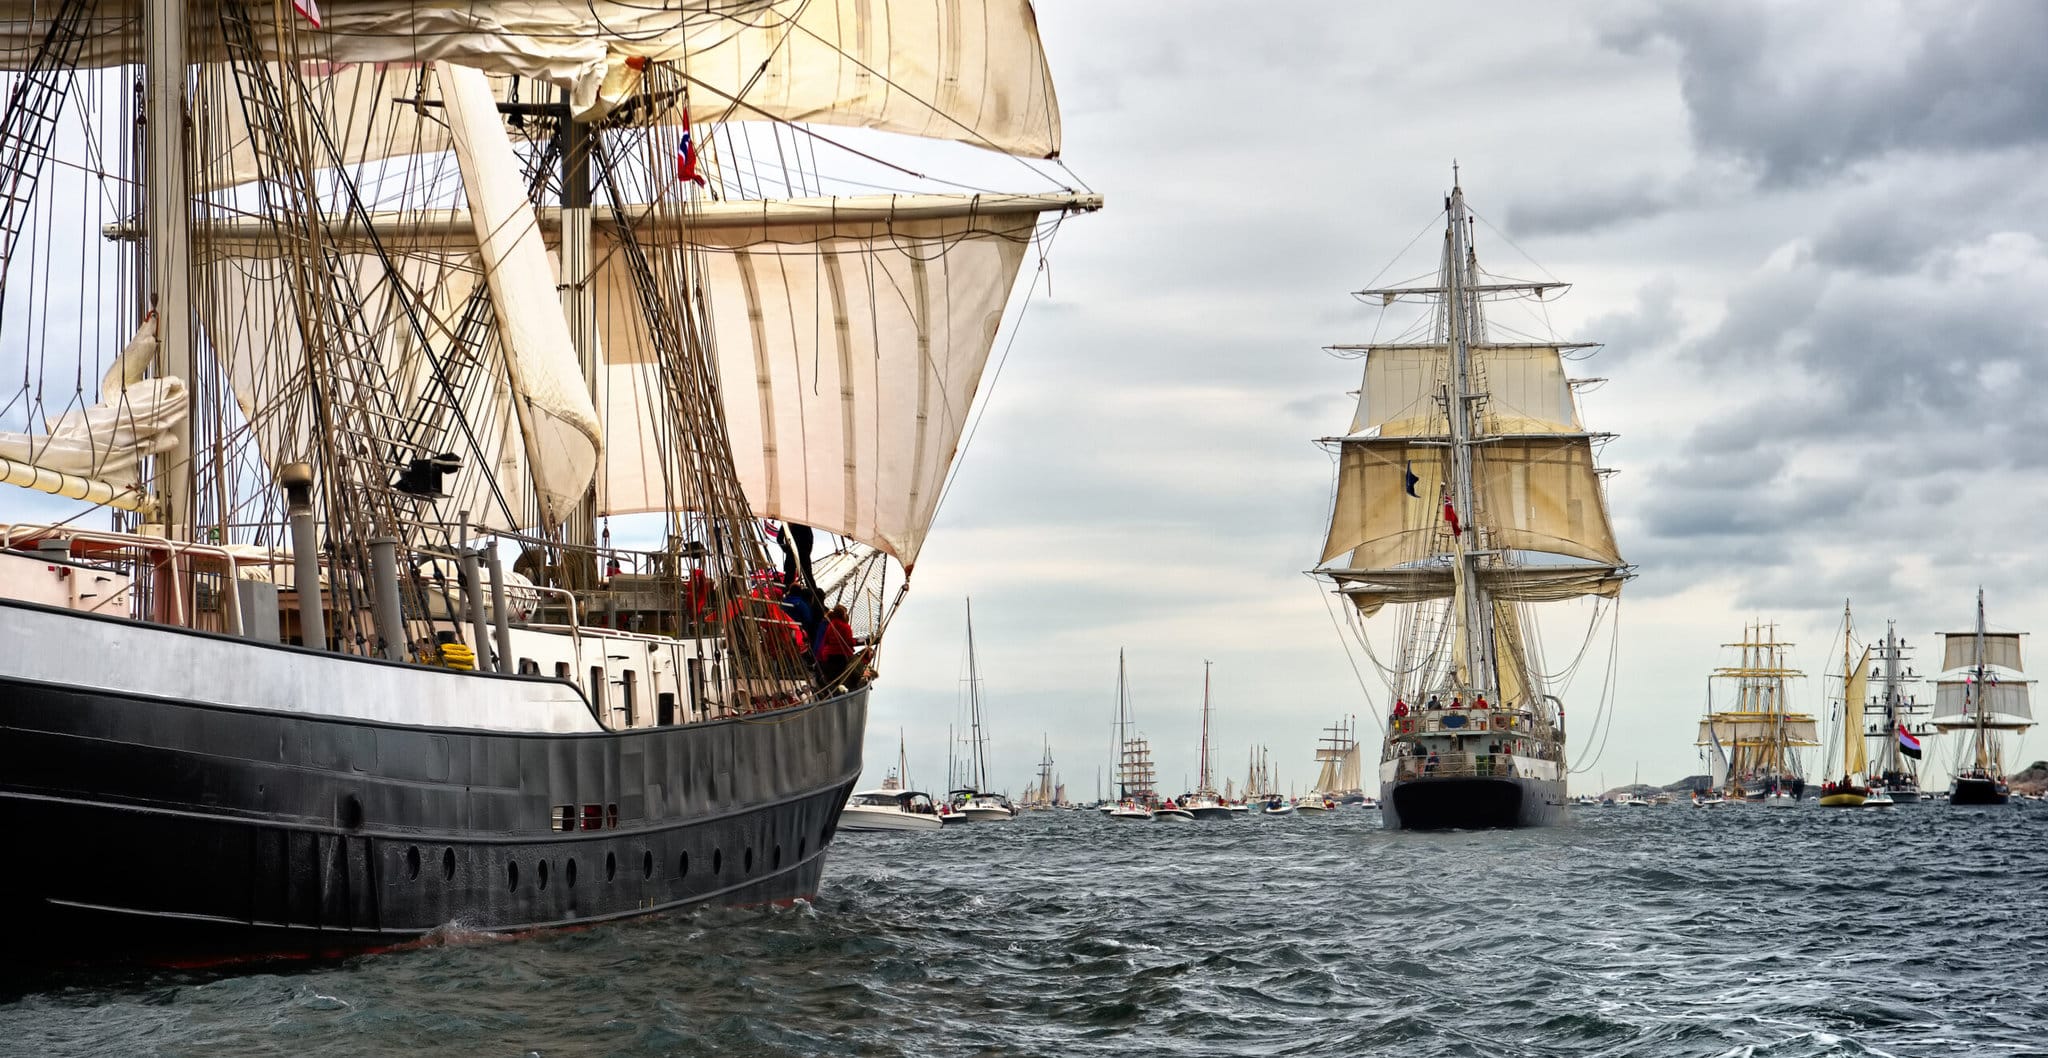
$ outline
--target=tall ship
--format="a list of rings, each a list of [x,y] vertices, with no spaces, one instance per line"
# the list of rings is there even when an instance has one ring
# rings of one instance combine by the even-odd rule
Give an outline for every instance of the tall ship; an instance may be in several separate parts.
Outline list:
[[[1064,802],[1063,787],[1058,778],[1047,734],[1045,739],[1042,756],[1033,779],[1019,805],[1023,809],[1042,810],[1059,806]]]
[[[1116,687],[1113,750],[1115,770],[1116,801],[1103,809],[1113,819],[1147,821],[1154,819],[1153,807],[1157,804],[1155,771],[1148,742],[1136,729],[1133,721],[1124,653],[1120,649]]]
[[[2002,739],[2007,732],[2021,732],[2033,726],[2029,689],[2032,681],[2024,678],[2020,642],[2024,633],[1987,631],[1982,591],[1978,590],[1975,627],[1969,631],[1944,634],[1943,671],[1937,680],[1932,722],[1936,730],[1959,737],[1958,757],[1953,770],[1950,791],[1951,806],[2001,805],[2009,802]]]
[[[1372,618],[1391,603],[1392,661],[1379,665],[1396,712],[1383,741],[1379,780],[1384,826],[1422,829],[1545,825],[1563,818],[1567,764],[1563,702],[1551,691],[1535,628],[1539,605],[1592,596],[1597,610],[1631,574],[1614,541],[1596,447],[1612,436],[1586,430],[1563,353],[1591,346],[1492,336],[1483,308],[1504,298],[1546,300],[1566,288],[1558,281],[1527,282],[1482,272],[1472,242],[1472,220],[1462,187],[1454,186],[1444,206],[1447,223],[1435,281],[1360,291],[1371,304],[1424,303],[1428,314],[1415,328],[1420,340],[1332,348],[1364,356],[1363,384],[1350,432],[1324,441],[1337,452],[1336,498],[1318,573],[1350,604],[1362,639]]]
[[[1742,641],[1722,646],[1739,652],[1737,665],[1718,667],[1710,676],[1707,716],[1701,721],[1698,744],[1715,748],[1714,783],[1723,788],[1725,798],[1781,806],[1793,805],[1804,796],[1807,783],[1797,754],[1800,749],[1819,746],[1818,726],[1813,715],[1792,712],[1787,694],[1789,682],[1806,674],[1787,665],[1786,654],[1793,644],[1777,640],[1776,625],[1760,623],[1745,626]],[[1715,710],[1714,693],[1715,684],[1733,689],[1732,708]]]
[[[1318,744],[1315,757],[1319,767],[1313,793],[1344,804],[1358,804],[1366,801],[1362,783],[1362,750],[1356,737],[1355,718],[1347,718],[1326,729]]]
[[[1029,3],[996,1],[964,21],[940,5],[765,0],[710,6],[543,1],[507,6],[365,0],[57,2],[0,10],[0,186],[0,483],[0,821],[63,869],[0,871],[13,962],[318,957],[418,943],[450,923],[497,933],[577,926],[708,903],[760,903],[812,896],[855,779],[880,639],[926,538],[1022,260],[1060,217],[1101,203],[1046,175],[1043,194],[867,194],[831,171],[887,162],[911,137],[955,141],[1029,161],[1058,155],[1058,111]],[[856,157],[831,126],[872,129]],[[145,870],[97,869],[111,850]]]
[[[1880,790],[1895,804],[1917,803],[1922,799],[1918,770],[1923,757],[1923,738],[1932,732],[1924,720],[1929,709],[1906,690],[1910,681],[1917,681],[1917,676],[1908,664],[1910,647],[1897,634],[1895,622],[1888,621],[1885,640],[1874,647],[1876,673],[1882,684],[1871,703],[1866,734],[1875,747],[1869,782],[1873,793]]]

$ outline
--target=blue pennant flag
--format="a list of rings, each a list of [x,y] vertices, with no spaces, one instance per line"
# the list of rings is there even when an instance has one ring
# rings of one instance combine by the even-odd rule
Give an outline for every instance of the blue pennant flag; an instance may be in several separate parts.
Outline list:
[[[1419,498],[1419,493],[1415,490],[1420,478],[1412,472],[1412,461],[1404,462],[1405,478],[1405,489],[1408,496]]]

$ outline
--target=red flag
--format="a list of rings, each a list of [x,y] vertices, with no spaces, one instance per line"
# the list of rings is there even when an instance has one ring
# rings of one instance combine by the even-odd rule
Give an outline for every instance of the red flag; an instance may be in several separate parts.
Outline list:
[[[1443,518],[1451,527],[1454,535],[1461,535],[1462,529],[1456,510],[1450,498],[1446,496],[1443,502]]]
[[[305,18],[316,28],[320,28],[323,23],[315,0],[293,0],[293,7],[298,14]]]

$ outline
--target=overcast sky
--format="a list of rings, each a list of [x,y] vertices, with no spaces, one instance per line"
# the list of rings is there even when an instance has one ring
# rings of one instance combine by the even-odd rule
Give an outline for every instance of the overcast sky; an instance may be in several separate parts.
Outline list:
[[[1047,736],[1072,793],[1089,797],[1108,766],[1117,649],[1127,649],[1137,714],[1172,788],[1194,775],[1203,659],[1214,660],[1218,764],[1241,778],[1249,744],[1269,745],[1288,785],[1310,781],[1317,728],[1354,712],[1367,730],[1385,688],[1339,634],[1307,570],[1319,555],[1334,470],[1312,439],[1345,428],[1359,368],[1320,347],[1370,338],[1380,313],[1348,296],[1398,259],[1389,279],[1427,268],[1454,158],[1478,215],[1481,262],[1497,272],[1555,276],[1576,284],[1547,314],[1557,337],[1607,343],[1574,372],[1613,379],[1583,400],[1589,426],[1621,434],[1604,452],[1619,543],[1640,572],[1623,596],[1612,730],[1594,733],[1605,635],[1569,692],[1575,791],[1693,774],[1705,679],[1747,620],[1777,621],[1809,677],[1793,700],[1818,711],[1845,597],[1866,637],[1895,619],[1927,674],[1939,666],[1937,632],[1965,627],[1982,584],[1994,627],[2048,630],[2038,537],[2048,506],[2040,475],[2048,325],[2043,172],[2048,153],[2048,6],[2032,4],[1316,4],[1253,13],[1242,4],[1053,3],[1038,12],[1065,117],[1064,158],[1110,205],[1064,226],[1051,262],[1051,291],[1033,302],[890,639],[868,741],[870,783],[895,761],[898,726],[907,729],[913,780],[941,785],[963,654],[962,597],[973,594],[996,784],[1020,792]],[[1544,622],[1552,669],[1571,661],[1591,608],[1572,602]],[[2015,767],[2048,751],[2038,734],[2011,753]],[[1950,747],[1929,752],[1941,782]]]

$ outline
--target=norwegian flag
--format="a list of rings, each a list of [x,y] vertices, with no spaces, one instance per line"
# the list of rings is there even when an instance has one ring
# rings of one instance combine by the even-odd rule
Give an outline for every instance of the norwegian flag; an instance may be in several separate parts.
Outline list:
[[[687,109],[685,109],[682,130],[677,152],[677,180],[704,186],[706,181],[697,171],[697,156],[689,123]]]
[[[1462,535],[1462,527],[1455,506],[1447,493],[1443,498],[1443,518],[1450,526],[1455,535]]]
[[[293,7],[297,13],[311,23],[313,27],[320,28],[322,24],[322,19],[315,0],[293,0]]]

